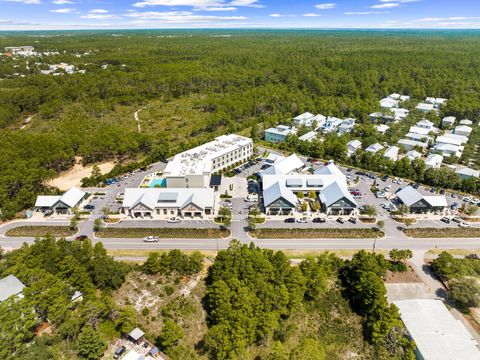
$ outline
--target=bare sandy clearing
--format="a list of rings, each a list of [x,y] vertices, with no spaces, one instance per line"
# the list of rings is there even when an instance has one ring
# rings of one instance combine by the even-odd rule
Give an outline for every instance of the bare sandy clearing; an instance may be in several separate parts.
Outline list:
[[[60,173],[58,177],[48,182],[49,185],[59,188],[61,190],[65,191],[73,187],[81,187],[81,178],[88,177],[92,174],[92,170],[94,165],[84,166],[81,163],[82,157],[75,157],[75,164],[70,170]],[[97,164],[103,174],[107,173],[114,168],[114,162],[106,162],[104,163]]]

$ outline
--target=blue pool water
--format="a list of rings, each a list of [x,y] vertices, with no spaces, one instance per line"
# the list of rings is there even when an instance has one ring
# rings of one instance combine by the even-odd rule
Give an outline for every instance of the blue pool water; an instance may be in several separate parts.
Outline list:
[[[162,178],[158,179],[154,179],[150,182],[149,187],[152,188],[158,187],[165,188],[166,186],[166,180],[165,178]]]

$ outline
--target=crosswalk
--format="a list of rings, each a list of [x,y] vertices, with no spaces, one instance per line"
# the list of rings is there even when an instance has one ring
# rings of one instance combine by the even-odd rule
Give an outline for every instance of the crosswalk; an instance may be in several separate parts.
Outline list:
[[[245,220],[249,217],[247,215],[235,214],[233,215],[232,216],[232,220]]]

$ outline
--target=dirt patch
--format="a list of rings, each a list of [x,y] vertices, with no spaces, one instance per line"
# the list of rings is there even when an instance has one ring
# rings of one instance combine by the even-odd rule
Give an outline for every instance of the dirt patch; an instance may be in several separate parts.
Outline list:
[[[93,167],[95,165],[83,166],[81,162],[83,158],[79,157],[75,157],[75,165],[69,170],[65,172],[60,173],[59,176],[49,181],[48,185],[59,188],[59,189],[64,191],[68,190],[73,187],[80,187],[82,178],[91,176]],[[102,174],[105,174],[112,170],[114,166],[114,162],[113,161],[97,164]]]
[[[423,281],[420,278],[410,265],[407,265],[407,271],[403,272],[395,272],[387,271],[385,277],[385,282],[388,283],[419,283]]]

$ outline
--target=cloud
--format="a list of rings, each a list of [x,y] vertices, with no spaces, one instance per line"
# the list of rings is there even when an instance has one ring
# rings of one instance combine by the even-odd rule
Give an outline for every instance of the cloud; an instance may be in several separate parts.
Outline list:
[[[259,0],[232,0],[228,1],[224,0],[143,0],[133,4],[134,7],[138,7],[140,8],[156,6],[177,7],[183,6],[198,9],[210,11],[227,11],[236,10],[236,7],[253,7],[260,8],[264,5],[259,4]]]
[[[27,4],[41,4],[41,1],[39,0],[4,0],[2,1],[15,2]]]
[[[401,4],[397,2],[386,2],[388,3],[378,4],[371,6],[372,9],[386,9],[399,7]]]
[[[313,13],[305,13],[307,14],[303,14],[302,16],[307,17],[320,17],[324,15]]]
[[[104,14],[109,13],[109,11],[104,9],[92,9],[94,10],[90,10],[89,13],[96,14]]]
[[[70,8],[62,8],[60,9],[48,10],[53,13],[58,13],[63,14],[72,13],[76,11],[76,9]]]
[[[226,16],[204,15],[198,15],[193,12],[189,11],[173,11],[159,12],[155,11],[147,12],[140,12],[133,10],[129,10],[125,15],[126,17],[130,17],[143,22],[148,21],[160,21],[168,23],[190,23],[194,22],[199,23],[205,23],[219,21],[231,21],[246,20],[247,18],[243,16]]]
[[[35,26],[39,24],[37,24],[28,22],[18,21],[12,20],[0,19],[0,26],[4,26],[2,25],[9,26],[25,26],[29,25],[30,26]]]
[[[385,11],[361,11],[359,12],[344,12],[345,15],[362,15],[379,14],[387,14],[391,12]]]
[[[385,3],[402,3],[400,4],[409,3],[418,2],[421,0],[379,0],[380,2]]]
[[[461,21],[476,20],[480,20],[480,17],[448,17],[444,18],[423,18],[415,20],[417,22],[427,22],[446,21]]]
[[[334,9],[336,7],[336,3],[321,3],[323,4],[319,4],[315,5],[316,8],[320,10],[327,10]]]
[[[53,3],[51,4],[59,5],[74,4],[74,2],[69,0],[55,0],[51,2]]]
[[[94,9],[89,11],[87,15],[82,15],[81,18],[85,19],[102,20],[111,19],[115,19],[119,17],[117,15],[109,14],[109,11],[104,9]]]

